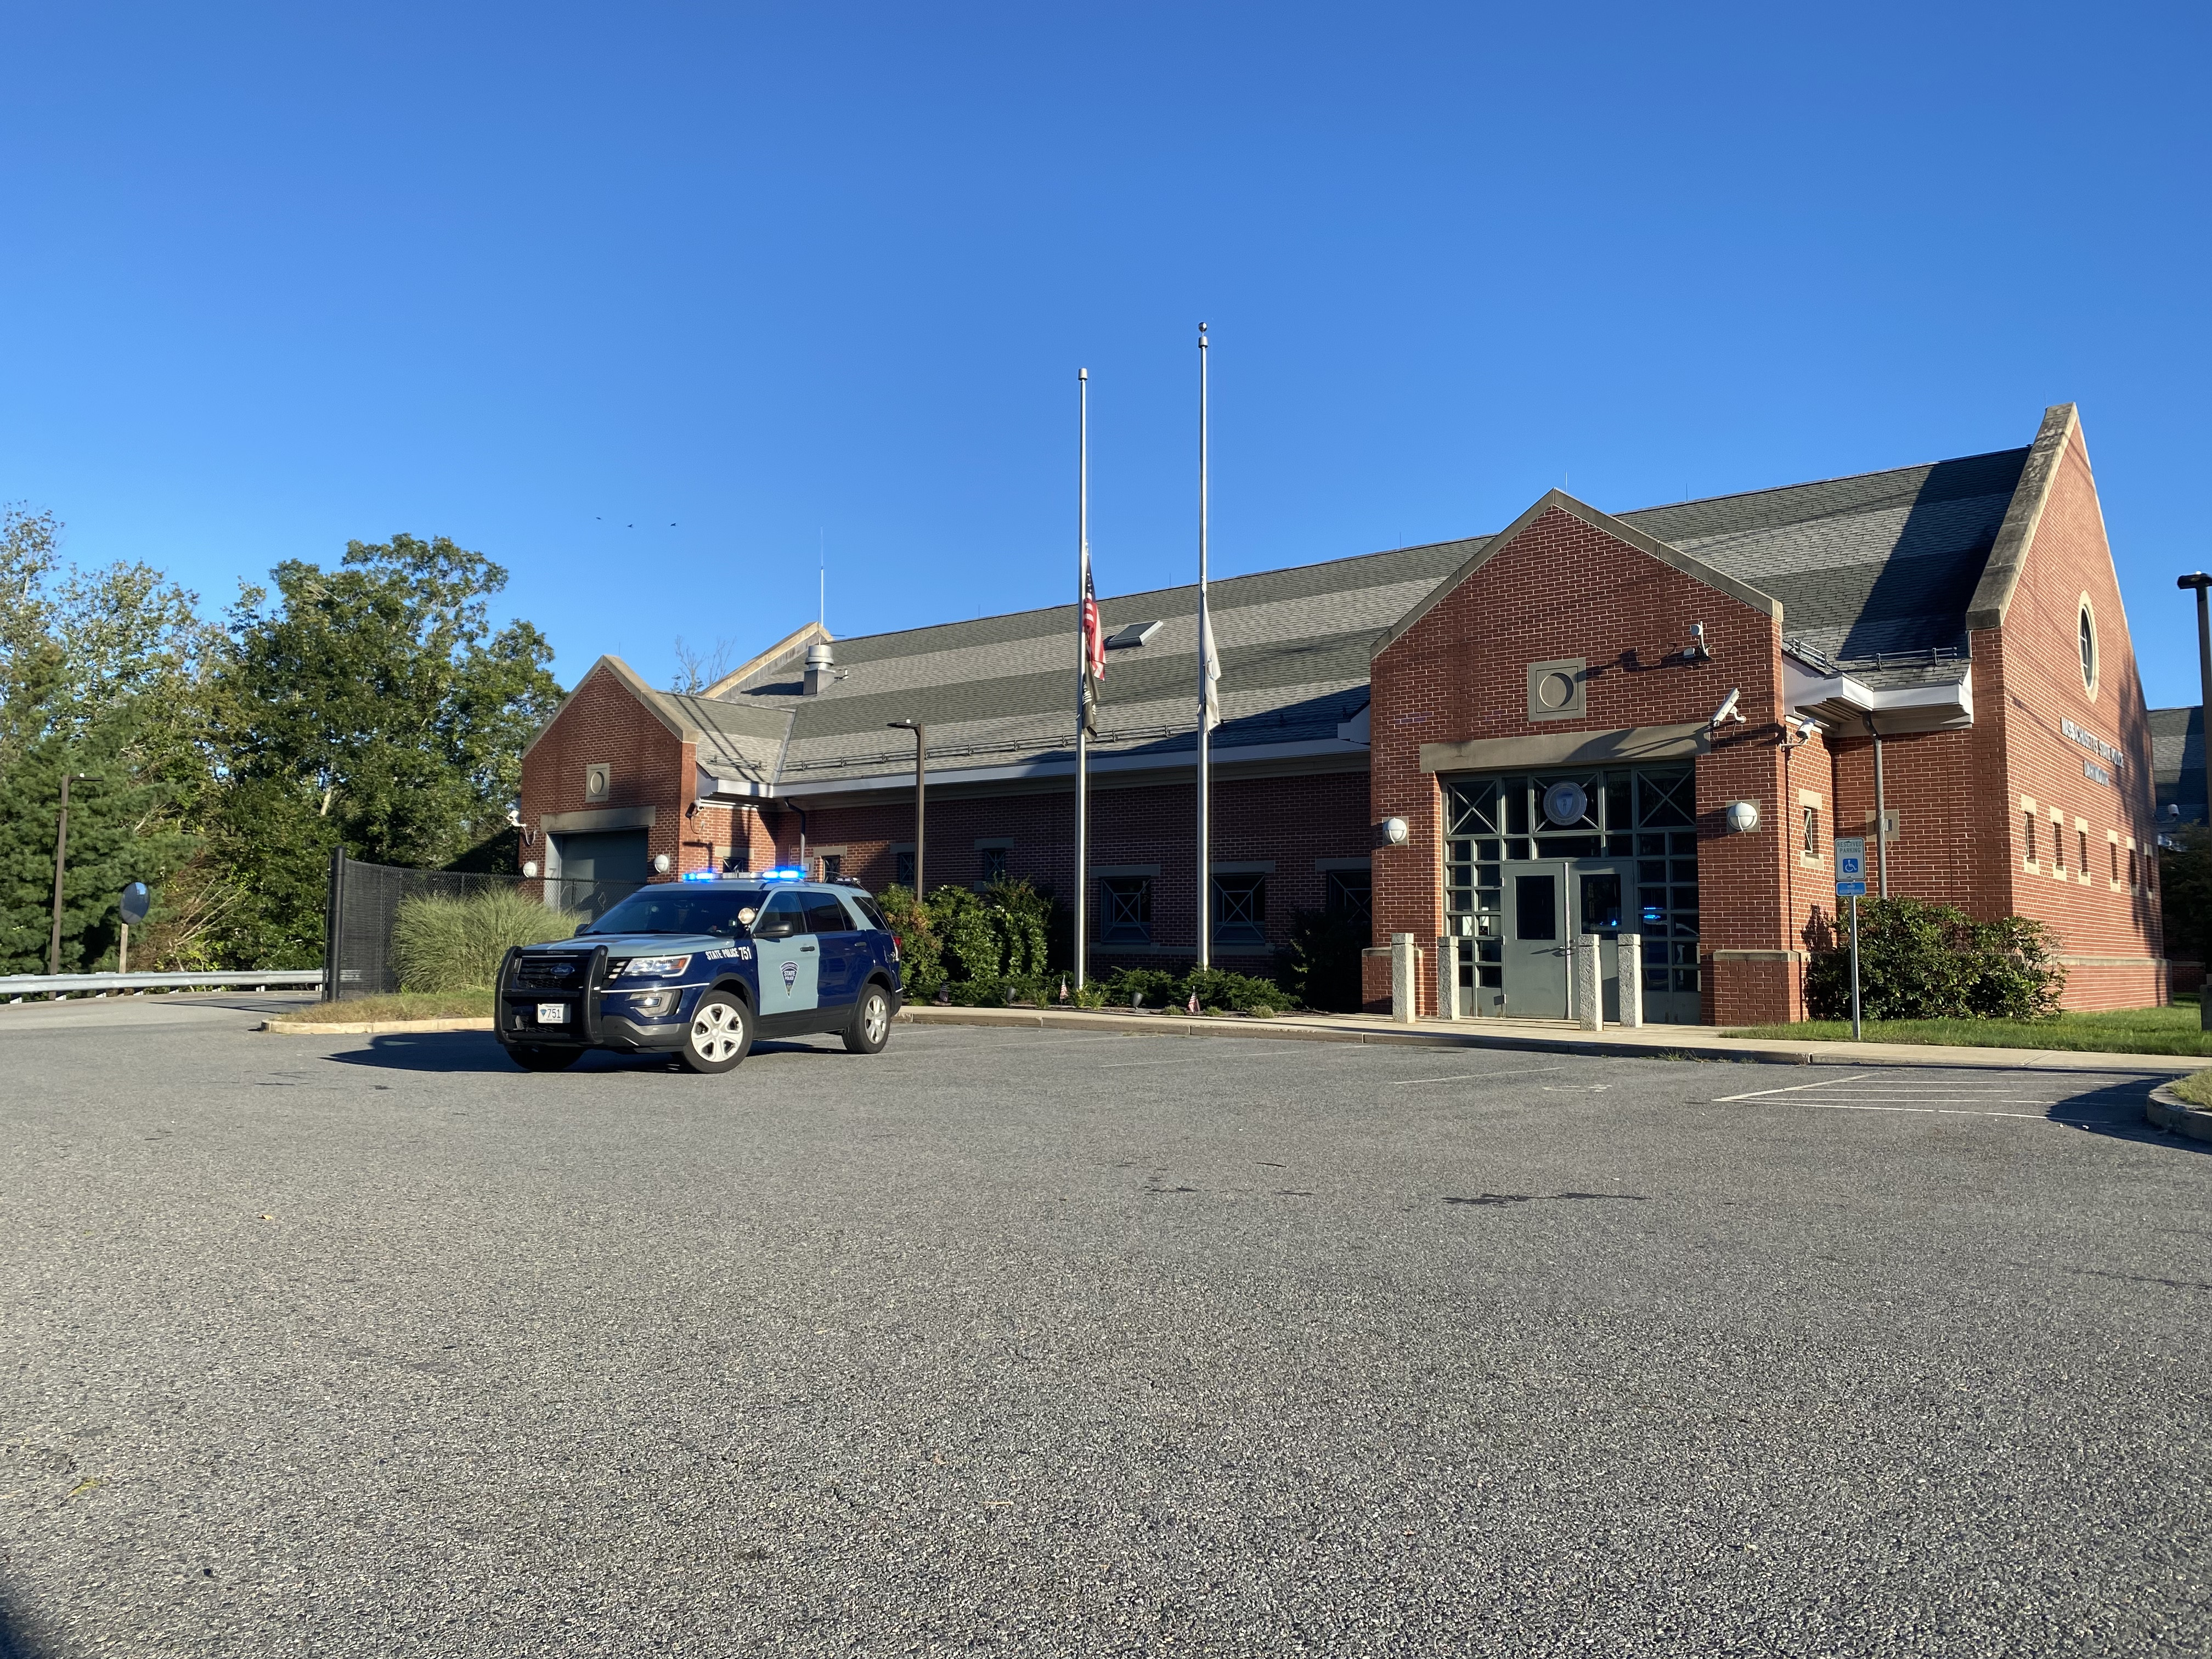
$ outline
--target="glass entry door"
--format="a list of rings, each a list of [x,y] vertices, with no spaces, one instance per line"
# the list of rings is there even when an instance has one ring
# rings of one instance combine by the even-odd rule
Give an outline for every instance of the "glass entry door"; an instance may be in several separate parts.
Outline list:
[[[1568,866],[1562,862],[1504,863],[1502,872],[1505,914],[1502,957],[1504,1001],[1499,1012],[1516,1018],[1563,1019],[1568,1018],[1569,943],[1568,915]]]
[[[1686,761],[1603,769],[1462,775],[1444,780],[1446,818],[1443,871],[1447,930],[1458,939],[1462,1006],[1478,1017],[1565,1017],[1568,958],[1547,954],[1585,928],[1609,939],[1631,930],[1643,936],[1644,1013],[1646,1023],[1696,1023],[1700,1016],[1699,912],[1694,768]],[[1512,875],[1553,873],[1559,907],[1556,941],[1522,937],[1516,884]],[[1601,948],[1608,988],[1606,1018],[1617,1017],[1616,947]],[[1543,907],[1532,898],[1531,927]],[[1583,874],[1597,878],[1585,894]]]

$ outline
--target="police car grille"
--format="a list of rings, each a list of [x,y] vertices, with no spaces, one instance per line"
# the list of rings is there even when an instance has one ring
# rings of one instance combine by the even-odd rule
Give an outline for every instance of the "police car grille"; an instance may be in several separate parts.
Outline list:
[[[577,989],[582,988],[587,974],[589,957],[566,953],[562,955],[526,955],[519,962],[513,982],[519,986],[540,989]]]

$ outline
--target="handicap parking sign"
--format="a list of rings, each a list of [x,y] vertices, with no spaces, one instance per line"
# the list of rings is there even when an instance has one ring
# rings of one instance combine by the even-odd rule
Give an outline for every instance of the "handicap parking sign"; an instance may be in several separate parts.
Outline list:
[[[1836,860],[1836,892],[1838,896],[1863,896],[1867,890],[1865,880],[1865,839],[1862,837],[1839,837],[1835,842]]]

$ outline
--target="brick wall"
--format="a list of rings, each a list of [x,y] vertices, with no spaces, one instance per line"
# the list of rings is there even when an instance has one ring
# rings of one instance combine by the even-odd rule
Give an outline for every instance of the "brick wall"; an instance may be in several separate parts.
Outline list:
[[[657,817],[647,835],[648,859],[665,854],[684,868],[693,828],[684,814],[691,799],[695,750],[640,702],[614,669],[601,661],[586,674],[523,759],[521,809],[526,833],[535,838],[526,846],[524,858],[545,863],[543,820],[548,814],[653,805]],[[586,799],[586,768],[604,762],[611,767],[607,799]]]
[[[1984,826],[1983,843],[2005,851],[1992,860],[2006,895],[2002,908],[2052,924],[2071,963],[2066,1006],[2082,1009],[2152,1005],[2166,1000],[2154,873],[2154,796],[2148,714],[2086,448],[2077,427],[2063,454],[2002,629],[1975,635],[1978,719],[2002,738],[2002,780],[1991,793],[1991,818],[2001,810],[2005,823]],[[2083,684],[2077,623],[2085,594],[2095,619],[2100,659],[2094,690]],[[2066,719],[2122,750],[2126,764],[2117,769],[2063,734]],[[2027,860],[2024,820],[2031,800],[2039,825],[2035,860]],[[2111,784],[2084,776],[2085,759],[2112,775]],[[2053,842],[2054,824],[2064,829],[2063,871]],[[2088,846],[2088,869],[2081,867],[2083,839]],[[1995,780],[1976,777],[1978,792]]]
[[[1371,819],[1406,818],[1408,842],[1376,851],[1376,945],[1402,931],[1430,947],[1443,930],[1441,793],[1436,777],[1419,769],[1421,744],[1704,721],[1735,689],[1746,724],[1729,726],[1695,767],[1704,950],[1762,954],[1707,961],[1705,1017],[1729,1022],[1790,1017],[1802,970],[1792,957],[1816,894],[1800,883],[1788,789],[1828,791],[1827,781],[1805,784],[1808,750],[1784,758],[1779,742],[1780,634],[1772,618],[1556,506],[1545,511],[1377,656],[1373,665]],[[1579,720],[1527,720],[1527,667],[1529,662],[1579,656],[1589,661],[1586,716]],[[1746,799],[1759,805],[1762,826],[1749,835],[1727,832],[1725,805]],[[1370,956],[1364,989],[1370,1008],[1389,1007],[1389,962]],[[1680,657],[1693,623],[1703,622],[1711,660],[1689,664]],[[1433,975],[1425,965],[1419,987],[1423,1013],[1435,1012]]]
[[[1214,866],[1269,861],[1266,923],[1270,948],[1286,940],[1294,911],[1322,908],[1325,878],[1316,860],[1364,856],[1369,850],[1364,773],[1335,773],[1302,776],[1215,781],[1211,839]],[[1154,953],[1094,951],[1093,965],[1158,957],[1188,958],[1194,950],[1197,897],[1194,793],[1190,781],[1122,787],[1093,776],[1089,857],[1092,867],[1157,866],[1152,898]],[[930,887],[973,884],[983,878],[982,841],[1006,842],[1006,872],[1066,899],[1073,884],[1073,791],[1071,786],[983,796],[957,787],[931,792],[923,874]],[[807,848],[842,848],[842,872],[878,891],[894,879],[897,848],[913,844],[913,805],[910,797],[872,804],[808,809]],[[780,861],[798,858],[799,824],[795,813],[769,811]],[[1270,966],[1267,949],[1216,947],[1217,965],[1263,973]],[[1098,896],[1094,880],[1092,929],[1097,937]]]

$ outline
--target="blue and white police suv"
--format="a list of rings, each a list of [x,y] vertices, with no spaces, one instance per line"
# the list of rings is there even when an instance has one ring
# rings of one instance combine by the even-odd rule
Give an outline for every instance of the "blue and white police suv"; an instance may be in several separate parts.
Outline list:
[[[854,883],[808,881],[797,868],[720,876],[703,872],[639,890],[566,941],[510,949],[499,972],[495,1000],[498,1039],[518,1065],[534,1072],[564,1069],[590,1048],[672,1054],[692,1073],[722,1073],[738,1066],[756,1038],[836,1032],[853,1053],[881,1052],[902,998],[898,945],[871,897]]]

